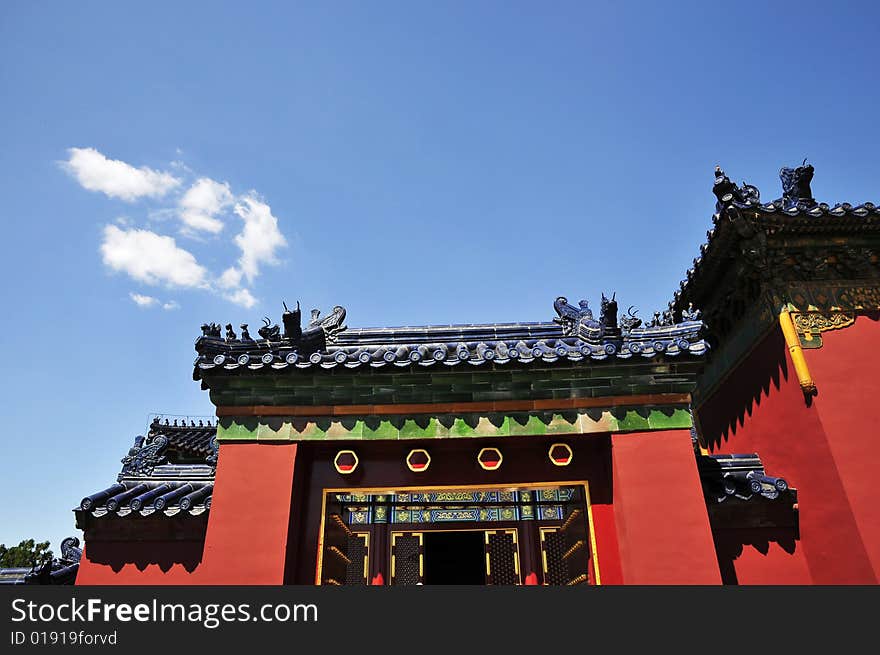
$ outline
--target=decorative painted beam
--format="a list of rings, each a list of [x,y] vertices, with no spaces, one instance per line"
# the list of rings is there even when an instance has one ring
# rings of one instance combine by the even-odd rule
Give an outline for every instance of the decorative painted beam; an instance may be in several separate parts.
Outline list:
[[[487,401],[444,403],[382,404],[325,405],[295,405],[291,406],[269,405],[218,406],[216,411],[217,417],[276,416],[307,416],[311,417],[332,416],[404,415],[419,414],[435,415],[450,414],[547,411],[552,410],[561,411],[575,409],[627,407],[638,406],[687,405],[691,399],[688,393],[659,393],[589,398]]]
[[[551,434],[585,434],[691,428],[692,418],[686,406],[649,407],[556,411],[460,413],[435,415],[345,416],[253,416],[224,417],[219,421],[218,441],[262,441],[273,442],[317,440],[393,440],[449,438],[510,437]]]

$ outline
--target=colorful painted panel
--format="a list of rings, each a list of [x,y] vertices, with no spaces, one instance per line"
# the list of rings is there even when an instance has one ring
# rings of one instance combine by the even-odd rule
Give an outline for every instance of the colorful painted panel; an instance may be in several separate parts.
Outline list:
[[[338,494],[335,498],[342,503],[348,525],[357,526],[382,523],[411,524],[453,522],[489,522],[531,520],[548,521],[562,520],[565,514],[565,504],[573,500],[575,492],[574,488],[552,488],[536,490],[508,491],[448,491],[424,493],[404,493],[388,495],[350,494]]]

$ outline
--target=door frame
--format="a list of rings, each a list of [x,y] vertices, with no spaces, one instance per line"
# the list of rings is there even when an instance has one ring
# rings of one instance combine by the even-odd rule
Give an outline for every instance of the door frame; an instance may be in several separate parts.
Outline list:
[[[494,484],[428,485],[415,486],[411,485],[375,487],[345,487],[323,488],[321,492],[321,513],[318,533],[315,578],[315,585],[321,585],[321,575],[323,560],[325,523],[327,511],[327,498],[329,494],[359,494],[388,495],[411,492],[446,491],[492,491],[497,490],[524,491],[561,487],[582,487],[584,491],[584,498],[592,558],[595,585],[601,585],[599,562],[589,484],[588,480],[566,480],[547,482],[523,482]],[[389,530],[389,538],[388,549],[390,558],[391,533],[408,532],[444,531],[442,528],[422,528],[433,524],[419,524],[417,529],[394,529],[394,524],[389,522],[387,526]],[[492,529],[481,523],[479,527],[458,529],[483,531]],[[497,531],[510,528],[508,522],[498,522]],[[521,545],[517,538],[517,551],[519,560]],[[534,523],[540,527],[540,521],[536,519]],[[370,557],[377,552],[374,547]],[[390,584],[391,568],[388,572]]]

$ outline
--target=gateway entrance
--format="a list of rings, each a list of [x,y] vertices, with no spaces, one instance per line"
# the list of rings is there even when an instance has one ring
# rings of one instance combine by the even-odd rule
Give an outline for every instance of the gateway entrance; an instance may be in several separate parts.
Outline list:
[[[436,531],[424,533],[424,585],[481,585],[486,584],[484,542],[482,533],[477,531]]]
[[[597,584],[599,580],[586,483],[558,483],[553,485],[488,489],[481,488],[374,490],[326,490],[316,579],[319,584],[466,585],[512,585],[529,584],[558,585]]]

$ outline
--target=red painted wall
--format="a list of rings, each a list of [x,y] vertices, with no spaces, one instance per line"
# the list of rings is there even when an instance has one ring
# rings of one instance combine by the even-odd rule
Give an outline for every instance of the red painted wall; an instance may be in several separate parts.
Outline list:
[[[294,468],[297,444],[225,443],[220,446],[215,486],[204,545],[192,542],[87,542],[77,578],[77,585],[104,584],[219,584],[240,585],[282,584],[284,577],[288,527],[290,518]]]
[[[805,350],[805,357],[819,391],[814,404],[820,416],[829,448],[864,549],[871,564],[875,580],[880,580],[880,505],[877,501],[877,476],[880,465],[880,420],[876,413],[880,396],[880,320],[862,315],[852,327],[823,333],[823,348]]]
[[[591,507],[598,560],[601,585],[623,585],[623,574],[620,557],[620,548],[618,543],[613,504],[592,504]]]
[[[116,542],[88,541],[84,549],[75,585],[180,585],[197,584],[202,563],[203,543],[192,541],[161,541],[139,542],[122,541]]]
[[[872,451],[875,430],[865,409],[877,402],[878,383],[870,379],[880,362],[868,343],[880,337],[877,322],[863,317],[852,327],[836,333],[824,333],[825,347],[804,352],[820,393],[808,404],[803,397],[780,328],[771,331],[698,410],[701,431],[713,453],[759,453],[768,473],[783,477],[798,491],[799,534],[758,531],[715,530],[721,568],[726,583],[753,584],[872,584],[877,582],[876,564],[880,555],[880,511],[871,507],[867,493],[871,466],[880,463]]]
[[[616,434],[612,436],[614,509],[624,584],[648,585],[667,584],[721,584],[721,579],[689,430],[672,430],[642,433]]]

